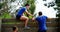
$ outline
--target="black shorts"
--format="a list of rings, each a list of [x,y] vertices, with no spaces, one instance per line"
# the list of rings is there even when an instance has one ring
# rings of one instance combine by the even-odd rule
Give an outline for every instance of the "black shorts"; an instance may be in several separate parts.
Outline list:
[[[22,15],[16,15],[16,19],[18,19],[19,20],[21,16]]]
[[[41,30],[43,31],[38,30],[38,32],[46,32],[46,30]]]

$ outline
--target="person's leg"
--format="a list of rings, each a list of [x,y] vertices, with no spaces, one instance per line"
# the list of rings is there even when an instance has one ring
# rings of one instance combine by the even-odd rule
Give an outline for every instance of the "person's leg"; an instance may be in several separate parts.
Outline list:
[[[38,32],[40,32],[39,29]]]
[[[25,21],[25,27],[27,27],[28,22],[29,18],[25,16],[21,16],[20,19],[20,20]]]
[[[38,32],[46,32],[46,30],[41,30],[43,31],[38,30]]]
[[[46,30],[42,30],[41,32],[46,32]]]
[[[41,32],[39,29],[38,32]]]
[[[46,32],[46,30],[43,30],[43,32]]]

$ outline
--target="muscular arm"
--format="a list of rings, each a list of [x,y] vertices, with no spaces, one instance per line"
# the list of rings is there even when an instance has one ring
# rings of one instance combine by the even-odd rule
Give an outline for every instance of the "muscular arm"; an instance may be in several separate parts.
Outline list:
[[[31,16],[34,16],[27,11],[24,11],[27,12],[25,13]]]

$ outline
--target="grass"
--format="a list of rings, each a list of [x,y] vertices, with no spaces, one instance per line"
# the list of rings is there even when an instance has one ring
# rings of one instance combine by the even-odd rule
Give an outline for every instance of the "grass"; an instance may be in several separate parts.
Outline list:
[[[20,24],[22,22],[4,22],[6,23],[1,23],[4,24]]]
[[[11,21],[11,23],[9,20],[8,22],[4,22],[1,24],[23,24],[25,22],[19,21],[21,22],[16,21],[18,22],[14,21],[16,22]],[[35,24],[37,22],[28,22],[28,24]]]
[[[8,18],[6,19],[11,18],[12,18],[10,14],[9,16],[9,13],[5,13],[1,16],[0,17],[1,18]]]

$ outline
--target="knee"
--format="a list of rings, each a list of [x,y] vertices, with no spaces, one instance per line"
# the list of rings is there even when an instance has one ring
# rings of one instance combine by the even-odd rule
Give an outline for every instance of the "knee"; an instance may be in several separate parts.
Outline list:
[[[27,20],[29,20],[28,16],[26,19]]]

